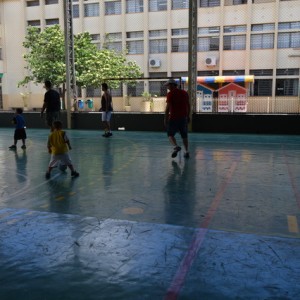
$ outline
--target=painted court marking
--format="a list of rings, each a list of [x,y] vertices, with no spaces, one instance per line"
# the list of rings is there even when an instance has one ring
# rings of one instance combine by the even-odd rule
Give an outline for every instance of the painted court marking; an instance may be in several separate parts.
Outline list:
[[[287,216],[288,226],[289,232],[294,233],[299,233],[299,229],[297,220],[296,216],[287,215],[289,216]]]
[[[210,207],[206,214],[204,221],[200,224],[199,229],[195,235],[191,243],[189,248],[186,253],[172,281],[165,297],[165,300],[173,300],[177,299],[182,288],[186,277],[189,271],[197,256],[199,250],[204,240],[206,234],[208,230],[208,226],[210,223],[218,208],[223,197],[225,191],[234,173],[238,163],[236,161],[233,162],[227,175],[215,197],[212,202]]]
[[[288,164],[288,159],[284,149],[283,150],[285,163],[287,168],[291,184],[291,185],[293,189],[297,204],[300,209],[300,191],[299,193],[297,182],[294,176],[289,163]]]

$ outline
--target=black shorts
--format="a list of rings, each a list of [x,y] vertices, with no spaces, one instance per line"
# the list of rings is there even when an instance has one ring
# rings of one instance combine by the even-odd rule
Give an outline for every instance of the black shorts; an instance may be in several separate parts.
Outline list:
[[[16,140],[26,139],[27,138],[25,129],[23,128],[19,128],[21,129],[15,129],[14,138]]]
[[[188,134],[188,122],[187,118],[181,118],[183,119],[175,120],[169,120],[167,128],[167,135],[170,136],[175,136],[176,132],[179,132],[182,138],[187,138]]]
[[[59,120],[60,116],[60,112],[58,111],[48,111],[50,112],[46,112],[46,124],[50,127],[52,127],[53,122]]]

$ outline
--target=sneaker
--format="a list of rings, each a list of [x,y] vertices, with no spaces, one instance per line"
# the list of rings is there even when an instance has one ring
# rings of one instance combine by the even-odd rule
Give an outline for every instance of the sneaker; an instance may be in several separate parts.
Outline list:
[[[16,148],[16,145],[13,145],[8,148],[11,150],[16,150],[17,146]]]
[[[22,145],[21,147],[22,149],[26,149],[26,145]]]
[[[76,171],[72,171],[71,173],[71,177],[73,177],[74,178],[79,176],[79,173]]]
[[[113,135],[110,131],[108,134],[108,138],[109,137]]]
[[[45,177],[46,179],[50,179],[50,173],[48,172],[46,172]]]
[[[174,150],[172,154],[172,158],[175,158],[176,157],[178,152],[181,151],[181,147],[177,146],[174,148]]]
[[[105,137],[109,137],[109,133],[107,132],[106,132],[101,136]]]

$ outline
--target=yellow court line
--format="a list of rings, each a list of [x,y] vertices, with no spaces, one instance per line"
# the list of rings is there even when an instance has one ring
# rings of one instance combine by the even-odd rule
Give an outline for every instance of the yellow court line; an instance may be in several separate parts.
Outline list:
[[[297,219],[297,218],[298,217],[289,215],[287,216],[288,226],[289,232],[294,233],[299,233],[299,229]]]

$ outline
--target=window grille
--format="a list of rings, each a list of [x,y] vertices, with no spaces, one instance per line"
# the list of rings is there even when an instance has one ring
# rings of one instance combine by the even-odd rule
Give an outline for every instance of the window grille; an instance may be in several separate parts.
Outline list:
[[[159,11],[163,11],[167,10],[167,0],[149,0],[149,10],[150,12]]]
[[[112,1],[110,2],[105,2],[105,15],[118,15],[122,13],[121,8],[121,1]]]
[[[126,0],[126,13],[139,13],[143,12],[143,0]]]
[[[92,17],[99,16],[99,3],[87,3],[89,4],[84,4],[84,16],[87,17]]]

